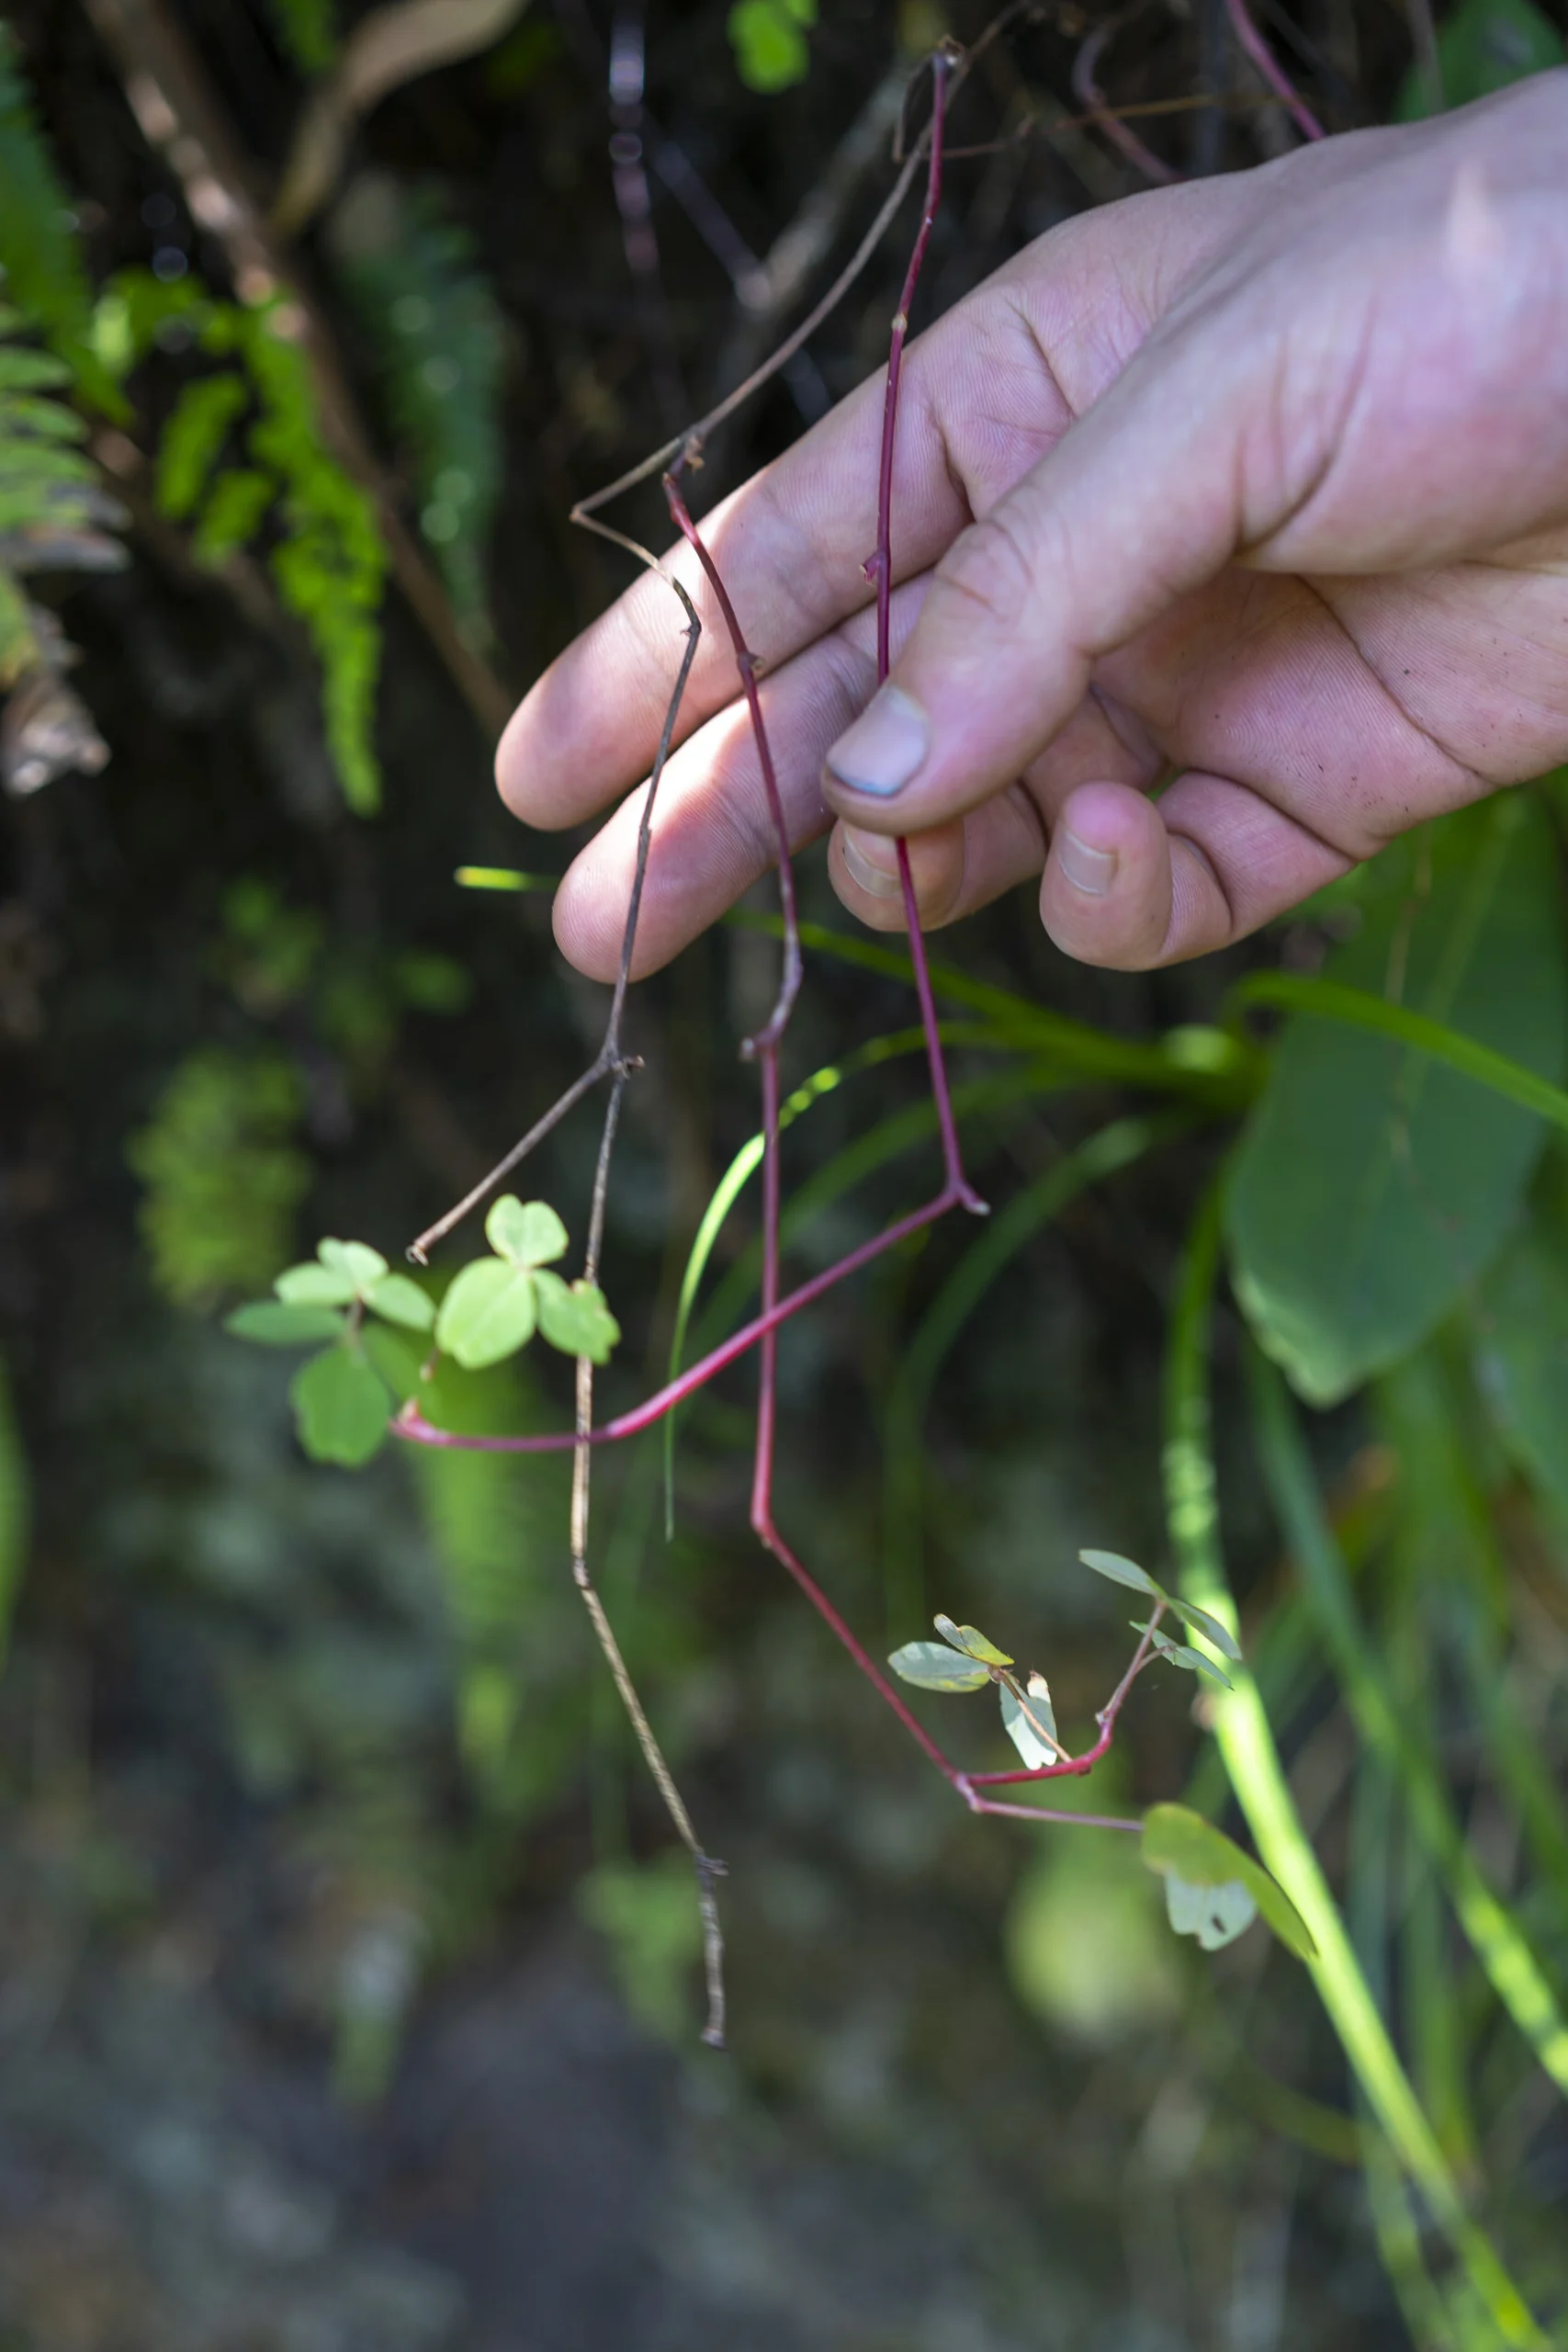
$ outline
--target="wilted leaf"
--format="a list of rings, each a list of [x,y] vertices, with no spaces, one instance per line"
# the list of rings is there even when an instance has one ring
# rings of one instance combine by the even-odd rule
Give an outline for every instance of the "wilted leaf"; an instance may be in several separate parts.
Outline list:
[[[496,1254],[520,1267],[530,1268],[550,1263],[564,1254],[570,1243],[566,1228],[554,1209],[543,1202],[522,1203],[515,1195],[503,1195],[492,1206],[486,1219],[486,1237]]]
[[[533,1274],[539,1326],[548,1343],[572,1356],[585,1356],[597,1364],[604,1363],[620,1337],[620,1330],[598,1286],[581,1281],[569,1285],[558,1275],[542,1270]]]
[[[295,1376],[290,1387],[302,1447],[312,1458],[349,1467],[358,1467],[373,1456],[386,1438],[393,1399],[384,1382],[361,1354],[348,1346],[337,1345],[309,1361]]]
[[[944,1641],[965,1655],[991,1665],[1009,1666],[1013,1663],[1011,1657],[1003,1653],[976,1628],[969,1625],[957,1625],[950,1617],[939,1612],[932,1621]]]
[[[224,1328],[231,1335],[263,1345],[289,1348],[335,1340],[344,1329],[344,1314],[328,1306],[291,1303],[277,1299],[243,1305],[225,1317]]]
[[[979,1689],[990,1680],[989,1670],[983,1666],[964,1662],[951,1648],[940,1643],[919,1641],[907,1644],[890,1655],[888,1663],[901,1679],[926,1690],[959,1692]]]
[[[1048,1688],[1043,1676],[1032,1672],[1026,1686],[1027,1711],[1013,1690],[1005,1681],[999,1688],[1002,1724],[1025,1766],[1032,1770],[1056,1762],[1061,1750],[1055,1736],[1055,1723]]]
[[[1247,1890],[1267,1924],[1294,1955],[1305,1961],[1316,1956],[1316,1948],[1303,1918],[1275,1880],[1251,1857],[1201,1815],[1179,1804],[1163,1804],[1152,1807],[1144,1821],[1141,1855],[1145,1866],[1163,1877],[1174,1873],[1190,1887],[1217,1888],[1238,1883]]]
[[[498,1362],[523,1346],[532,1336],[536,1323],[536,1295],[533,1273],[497,1257],[479,1260],[461,1269],[446,1295],[436,1319],[435,1335],[438,1345],[466,1369],[477,1369]]]
[[[1120,1555],[1097,1549],[1085,1549],[1078,1552],[1080,1560],[1097,1573],[1125,1587],[1161,1600],[1167,1599],[1160,1586],[1137,1565]]]
[[[1191,1884],[1172,1871],[1165,1875],[1166,1904],[1170,1925],[1177,1933],[1194,1936],[1204,1951],[1217,1950],[1235,1939],[1258,1915],[1258,1905],[1247,1884],[1235,1879],[1217,1885]]]
[[[293,1306],[346,1306],[356,1295],[354,1281],[346,1272],[310,1261],[288,1269],[276,1277],[274,1287],[279,1300]]]
[[[367,1303],[374,1313],[405,1328],[419,1330],[428,1330],[435,1320],[435,1306],[430,1296],[411,1278],[396,1272],[386,1274],[381,1280],[372,1284],[367,1295]]]
[[[1541,1145],[1541,1120],[1410,1046],[1303,1012],[1287,1022],[1233,1165],[1227,1215],[1235,1289],[1262,1345],[1309,1403],[1332,1405],[1423,1339],[1461,1297],[1506,1235]],[[1504,1054],[1553,1082],[1562,1076],[1567,998],[1561,899],[1551,827],[1538,801],[1515,791],[1413,833],[1379,856],[1368,885],[1361,932],[1330,958],[1324,978],[1388,997]]]

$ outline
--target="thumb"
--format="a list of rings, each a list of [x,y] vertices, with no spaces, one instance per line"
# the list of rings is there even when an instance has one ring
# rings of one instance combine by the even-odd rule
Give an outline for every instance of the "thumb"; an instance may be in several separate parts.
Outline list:
[[[1272,455],[1293,437],[1279,428],[1279,350],[1253,350],[1238,364],[1223,302],[1180,330],[1145,344],[1113,386],[984,517],[962,533],[939,565],[919,619],[886,683],[829,753],[823,782],[827,799],[857,827],[897,834],[951,820],[1008,787],[1081,704],[1094,662],[1158,617],[1178,597],[1213,577],[1246,542],[1271,529],[1314,477],[1316,452],[1300,448],[1298,485],[1283,480]],[[1261,408],[1270,430],[1255,435],[1249,419]],[[1249,466],[1247,444],[1260,439],[1262,462]],[[1248,471],[1264,476],[1247,497]]]

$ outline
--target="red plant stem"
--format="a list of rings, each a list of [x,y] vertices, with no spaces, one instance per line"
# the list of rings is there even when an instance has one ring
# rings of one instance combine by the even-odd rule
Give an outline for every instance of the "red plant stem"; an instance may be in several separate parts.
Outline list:
[[[1136,170],[1156,186],[1179,185],[1183,176],[1153,153],[1138,135],[1130,130],[1114,110],[1106,108],[1103,91],[1097,78],[1098,61],[1106,45],[1125,21],[1126,11],[1092,29],[1077,52],[1071,73],[1072,87],[1081,105],[1092,111],[1092,117],[1109,141]]]
[[[1243,0],[1225,0],[1230,22],[1243,51],[1287,109],[1306,141],[1320,141],[1325,136],[1324,127],[1307,106],[1275,57]]]
[[[892,580],[892,503],[897,429],[903,358],[912,306],[942,193],[947,85],[953,61],[941,50],[932,58],[932,103],[927,186],[922,214],[892,328],[886,375],[878,478],[877,543],[865,570],[875,588],[877,640],[876,674],[879,686],[890,671],[890,612]],[[983,1215],[986,1206],[969,1185],[964,1173],[906,838],[899,836],[896,844],[906,922],[942,1143],[946,1184],[967,1209]]]

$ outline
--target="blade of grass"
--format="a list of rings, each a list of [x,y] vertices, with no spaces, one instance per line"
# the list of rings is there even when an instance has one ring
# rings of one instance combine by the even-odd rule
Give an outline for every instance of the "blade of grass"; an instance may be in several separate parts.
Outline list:
[[[1397,1779],[1413,1828],[1440,1872],[1463,1932],[1502,2004],[1553,2082],[1568,2095],[1568,2029],[1551,1984],[1513,1913],[1488,1884],[1471,1853],[1463,1831],[1433,1765],[1401,1716],[1356,1608],[1348,1575],[1325,1512],[1299,1422],[1281,1377],[1255,1349],[1247,1358],[1258,1457],[1269,1492],[1360,1736]]]
[[[1286,1773],[1254,1680],[1240,1668],[1232,1691],[1212,1693],[1214,1731],[1232,1784],[1263,1860],[1301,1913],[1318,1949],[1309,1966],[1330,2022],[1394,2156],[1422,2194],[1506,2345],[1530,2352],[1548,2352],[1548,2342],[1487,2233],[1468,2211],[1461,2188],[1409,2081],[1368,1986],[1318,1859],[1303,1828]],[[1237,1619],[1221,1548],[1212,1445],[1208,1364],[1213,1295],[1220,1260],[1223,1193],[1216,1183],[1205,1198],[1188,1244],[1172,1322],[1166,1365],[1164,1469],[1168,1525],[1183,1594],[1236,1631]]]

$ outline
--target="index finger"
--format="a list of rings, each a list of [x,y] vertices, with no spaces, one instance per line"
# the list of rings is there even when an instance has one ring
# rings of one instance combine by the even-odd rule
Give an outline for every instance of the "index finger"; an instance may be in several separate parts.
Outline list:
[[[960,532],[1013,486],[1116,374],[1213,234],[1216,205],[1213,183],[1139,197],[1067,222],[977,289],[908,347],[894,457],[894,580],[926,571]],[[763,670],[797,652],[871,600],[863,566],[874,547],[884,376],[880,370],[788,450],[703,519],[701,528]],[[666,581],[646,572],[547,670],[513,717],[497,755],[497,785],[515,814],[544,829],[575,824],[641,779],[651,762],[678,664],[682,619]],[[677,731],[677,741],[730,701],[738,691],[733,654],[704,575],[690,549],[679,545],[663,565],[690,593],[704,629]],[[1157,298],[1142,292],[1138,279],[1162,280]]]

